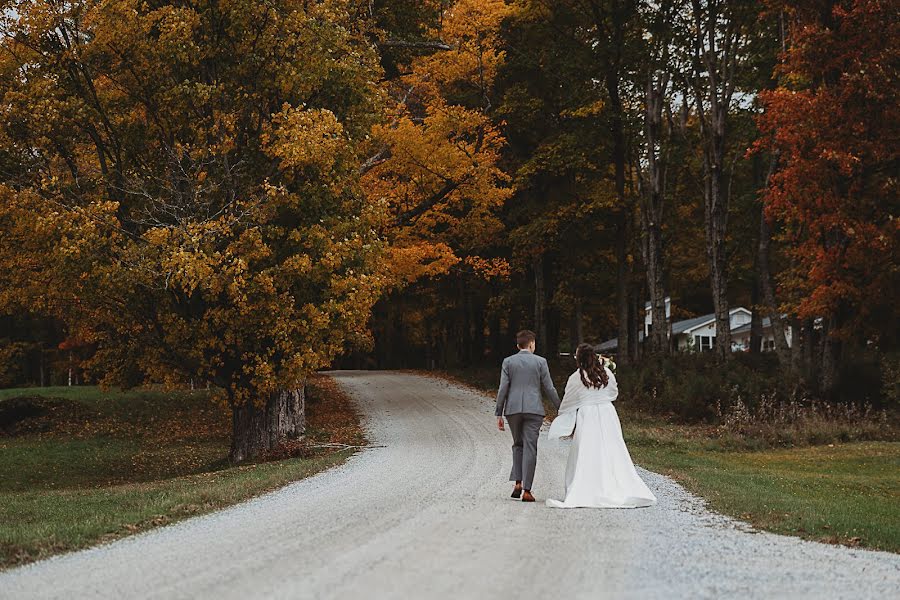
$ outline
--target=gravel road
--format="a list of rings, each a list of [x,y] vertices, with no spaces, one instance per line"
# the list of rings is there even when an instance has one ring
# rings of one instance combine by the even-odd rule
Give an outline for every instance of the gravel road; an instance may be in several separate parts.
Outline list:
[[[746,526],[706,511],[702,502],[665,477],[640,471],[660,502],[653,508],[629,510],[552,510],[542,504],[547,495],[561,497],[566,447],[541,439],[535,489],[539,502],[528,505],[508,499],[509,434],[497,432],[492,401],[477,392],[435,378],[396,372],[335,372],[334,376],[362,407],[373,446],[337,468],[244,504],[89,550],[58,557],[0,574],[0,598],[461,598],[633,598],[900,598],[900,555],[829,546],[770,534],[748,532]]]

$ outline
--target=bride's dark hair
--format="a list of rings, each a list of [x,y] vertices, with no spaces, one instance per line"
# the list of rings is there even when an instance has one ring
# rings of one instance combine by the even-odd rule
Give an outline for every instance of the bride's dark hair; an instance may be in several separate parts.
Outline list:
[[[591,387],[599,389],[607,386],[609,379],[604,366],[600,358],[594,349],[590,344],[582,343],[577,347],[575,357],[582,382],[586,387]]]

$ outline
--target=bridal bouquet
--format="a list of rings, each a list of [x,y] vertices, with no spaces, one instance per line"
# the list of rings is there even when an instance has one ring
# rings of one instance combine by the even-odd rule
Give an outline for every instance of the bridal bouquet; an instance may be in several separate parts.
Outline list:
[[[603,356],[602,354],[598,354],[599,357],[602,364],[610,369],[614,374],[616,371],[616,363],[609,357]]]

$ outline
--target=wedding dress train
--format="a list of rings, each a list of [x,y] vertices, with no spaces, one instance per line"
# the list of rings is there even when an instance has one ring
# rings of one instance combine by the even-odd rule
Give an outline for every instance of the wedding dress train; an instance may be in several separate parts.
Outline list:
[[[594,507],[599,508],[632,508],[652,506],[656,503],[656,498],[637,473],[623,438],[619,419],[612,402],[618,397],[617,384],[613,373],[607,369],[609,384],[600,390],[584,386],[577,370],[569,379],[558,417],[551,426],[549,434],[550,438],[569,437],[574,427],[574,437],[567,461],[565,499],[561,501],[550,499],[546,501],[547,506],[558,508]]]

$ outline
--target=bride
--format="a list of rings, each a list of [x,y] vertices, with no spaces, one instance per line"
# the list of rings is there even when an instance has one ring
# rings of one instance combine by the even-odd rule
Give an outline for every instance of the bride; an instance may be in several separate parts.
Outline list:
[[[625,444],[616,410],[612,403],[618,396],[617,382],[614,375],[589,344],[580,344],[576,352],[577,370],[569,377],[557,419],[553,421],[548,434],[551,439],[575,436],[567,461],[565,499],[561,501],[548,499],[546,505],[556,508],[594,507],[599,508],[629,508],[653,506],[657,499],[638,475]]]

